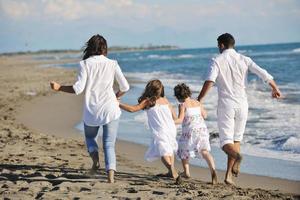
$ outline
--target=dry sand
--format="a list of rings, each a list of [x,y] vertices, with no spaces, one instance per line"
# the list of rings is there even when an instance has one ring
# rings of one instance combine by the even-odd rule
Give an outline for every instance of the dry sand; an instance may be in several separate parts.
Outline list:
[[[0,162],[0,198],[5,199],[299,199],[300,190],[300,182],[266,177],[241,174],[237,182],[240,187],[230,187],[221,183],[215,186],[209,184],[209,170],[196,167],[192,168],[193,179],[178,185],[166,178],[159,178],[154,175],[165,171],[159,162],[148,163],[143,160],[143,155],[145,151],[145,147],[135,144],[121,141],[117,141],[117,149],[118,171],[116,175],[116,183],[112,184],[106,183],[106,175],[103,169],[96,175],[89,175],[89,169],[91,162],[86,151],[83,138],[74,127],[81,117],[82,101],[82,96],[71,95],[51,92],[48,85],[50,80],[56,80],[63,83],[72,83],[76,73],[72,70],[53,68],[40,68],[39,65],[53,63],[53,61],[33,61],[30,56],[13,56],[7,57],[1,56],[0,61]],[[219,172],[219,180],[222,181],[225,173]],[[71,62],[69,60],[55,62]]]

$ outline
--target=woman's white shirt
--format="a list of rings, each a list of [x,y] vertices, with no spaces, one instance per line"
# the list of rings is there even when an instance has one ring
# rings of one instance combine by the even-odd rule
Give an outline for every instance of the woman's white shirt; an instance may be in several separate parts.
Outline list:
[[[129,90],[129,85],[120,68],[117,62],[106,57],[102,55],[97,56],[92,56],[85,60],[80,61],[79,71],[77,76],[77,80],[73,86],[74,91],[77,95],[81,93],[85,90],[85,97],[83,113],[83,120],[86,125],[93,126],[100,126],[108,123],[119,118],[121,114],[121,111],[119,107],[119,102],[118,102],[113,89],[114,80],[116,80],[119,86],[120,91],[125,92]]]

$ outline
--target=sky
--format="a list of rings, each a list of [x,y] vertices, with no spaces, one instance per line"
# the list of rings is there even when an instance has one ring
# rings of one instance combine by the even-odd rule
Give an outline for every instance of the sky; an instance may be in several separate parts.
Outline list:
[[[237,45],[295,42],[300,42],[300,0],[294,0],[177,0],[70,0],[0,0],[0,52],[33,51],[44,49],[80,49],[93,34],[102,34],[107,40],[109,46],[119,45],[123,46],[158,45],[176,45],[183,48],[212,47],[216,46],[216,39],[218,35],[228,32],[234,35]]]

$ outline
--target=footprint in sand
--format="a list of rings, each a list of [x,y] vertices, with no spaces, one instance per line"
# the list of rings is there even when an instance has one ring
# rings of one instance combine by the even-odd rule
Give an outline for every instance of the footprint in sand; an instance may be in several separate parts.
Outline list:
[[[127,193],[138,193],[138,191],[134,188],[127,188]]]
[[[159,195],[164,195],[165,193],[166,192],[157,191],[153,191],[152,194]]]

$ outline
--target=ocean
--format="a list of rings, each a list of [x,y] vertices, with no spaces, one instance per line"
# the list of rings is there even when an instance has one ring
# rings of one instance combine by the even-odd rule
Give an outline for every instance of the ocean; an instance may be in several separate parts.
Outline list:
[[[249,73],[247,91],[249,106],[249,115],[241,150],[245,157],[240,171],[247,173],[281,178],[293,180],[300,180],[300,43],[291,43],[287,44],[277,44],[242,46],[235,48],[239,52],[250,57],[260,66],[268,71],[275,79],[284,97],[279,100],[272,99],[270,87],[253,74]],[[186,49],[131,52],[119,52],[109,53],[108,57],[117,60],[126,77],[134,80],[130,90],[121,100],[132,105],[137,103],[137,99],[142,92],[147,81],[154,79],[160,79],[165,87],[166,95],[176,108],[177,104],[173,92],[173,88],[176,84],[184,82],[189,85],[193,92],[193,97],[197,97],[207,73],[211,58],[218,55],[218,48],[200,48],[196,49]],[[146,145],[151,141],[151,134],[147,126],[147,119],[146,114],[142,111],[137,113],[129,113],[123,112],[120,123],[119,139]],[[217,168],[222,170],[226,169],[226,157],[219,147],[218,132],[216,120],[217,93],[214,87],[206,97],[204,105],[208,112],[208,117],[206,121],[211,137],[212,153],[216,161]],[[37,56],[36,59],[62,59],[70,56],[80,59],[80,55],[76,54],[72,55],[68,54],[54,57]],[[205,161],[196,159],[191,162],[196,165],[206,167]],[[70,68],[77,67],[79,63],[70,63],[60,66]],[[82,130],[82,124],[79,123],[77,127]],[[177,132],[180,134],[180,125]]]

